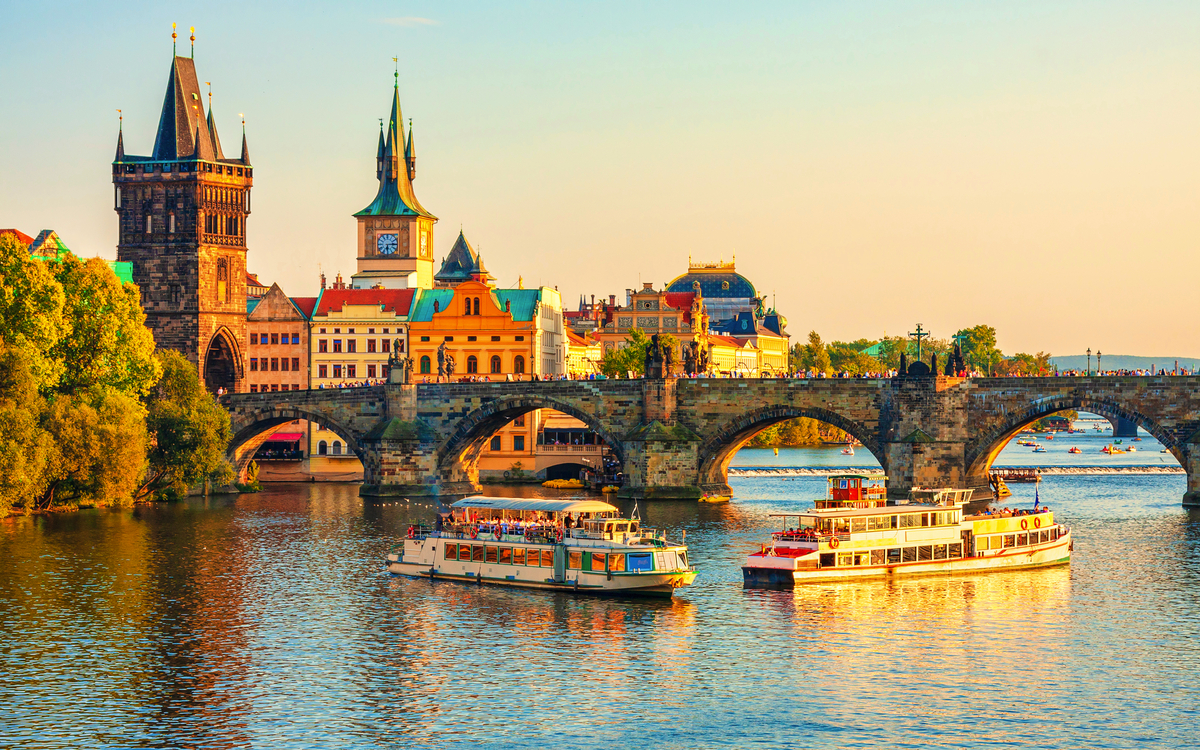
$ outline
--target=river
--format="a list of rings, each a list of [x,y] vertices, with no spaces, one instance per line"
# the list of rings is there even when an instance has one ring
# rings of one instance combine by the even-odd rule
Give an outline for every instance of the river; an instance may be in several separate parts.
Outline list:
[[[768,514],[807,505],[825,487],[822,477],[732,479],[736,500],[725,506],[672,502],[640,505],[645,522],[686,537],[701,575],[671,601],[610,600],[389,577],[381,559],[410,522],[431,518],[425,503],[363,504],[354,485],[271,485],[261,494],[117,511],[94,511],[0,522],[0,746],[30,748],[668,747],[1195,747],[1200,667],[1200,517],[1180,509],[1183,476],[1048,476],[1039,494],[1075,532],[1075,557],[1069,568],[884,582],[814,585],[787,592],[742,590],[739,564],[772,526]],[[1009,505],[1031,505],[1033,486],[1015,485]]]

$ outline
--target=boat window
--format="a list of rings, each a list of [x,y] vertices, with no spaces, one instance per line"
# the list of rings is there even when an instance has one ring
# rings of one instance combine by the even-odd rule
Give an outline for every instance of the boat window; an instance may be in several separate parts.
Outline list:
[[[901,548],[892,548],[887,550],[887,564],[898,564],[901,560]]]
[[[593,571],[604,571],[607,557],[605,553],[591,553],[591,562],[590,569]]]
[[[526,552],[525,548],[513,548],[512,555],[512,564],[517,565],[526,565]],[[535,550],[531,557],[536,561],[537,555]]]
[[[582,568],[582,553],[577,551],[573,551],[569,553],[568,560],[568,568],[578,570]]]
[[[687,556],[687,552],[684,550],[677,550],[676,554],[681,568],[688,568]]]
[[[554,565],[553,558],[553,552],[548,549],[543,549],[541,552],[541,567],[551,567]]]
[[[921,545],[917,547],[917,557],[918,561],[932,560],[932,545]]]
[[[614,530],[614,523],[607,523],[604,529],[606,534],[611,536]]]
[[[947,556],[947,549],[946,545],[933,545],[933,559],[938,560],[944,560]]]
[[[1049,541],[1049,531],[1044,530],[1040,532],[1040,542],[1045,543]]]
[[[867,527],[867,519],[862,517],[860,517],[851,519],[851,530],[854,532],[859,532],[866,531]]]
[[[869,530],[887,530],[893,528],[892,524],[893,524],[896,516],[877,516],[869,518],[868,527]]]
[[[1003,540],[1003,547],[1008,548],[1013,547],[1015,543],[1015,535],[1010,534],[1008,535],[1004,535]]]
[[[503,547],[499,549],[499,564],[512,564],[513,561],[512,556],[513,549],[509,547]]]
[[[867,565],[870,559],[870,554],[866,552],[861,553],[854,553],[854,565],[858,566]]]
[[[985,536],[981,536],[975,538],[975,548],[977,552],[981,551],[985,551],[989,549],[989,543],[990,537]]]
[[[847,567],[853,565],[853,555],[850,553],[839,553],[837,557],[837,565],[840,567]]]
[[[1029,543],[1029,535],[1026,533],[1022,533],[1018,535],[1017,546],[1027,546]]]
[[[627,555],[628,569],[633,572],[648,572],[652,570],[652,562],[650,553],[631,553]]]
[[[904,547],[902,554],[902,561],[906,563],[916,561],[917,557],[917,547]]]
[[[467,561],[471,560],[471,545],[465,544],[460,544],[459,549],[458,560],[463,561]]]
[[[539,566],[539,554],[538,550],[532,549],[528,551],[526,564],[530,566]]]
[[[447,543],[445,546],[444,559],[451,560],[457,560],[457,544]]]
[[[907,528],[919,526],[919,520],[920,516],[915,514],[907,514],[899,517],[900,521],[899,527],[903,528]]]
[[[628,522],[621,521],[615,524],[615,533],[624,533],[630,530]]]
[[[882,549],[871,550],[871,565],[882,565],[886,563],[887,550]]]
[[[835,567],[835,554],[831,553],[822,553],[820,555],[819,564],[821,568]]]
[[[962,543],[956,543],[954,544],[950,544],[948,548],[948,558],[958,558],[962,556]]]
[[[1058,537],[1058,529],[1050,529],[1050,541],[1056,541]]]
[[[625,568],[626,555],[622,554],[609,554],[609,570],[615,572],[623,572]]]
[[[926,527],[930,526],[930,513],[922,513],[921,516],[921,526]]]
[[[637,533],[639,530],[639,521],[630,521],[630,533]]]
[[[484,549],[482,545],[472,545],[472,561],[483,562],[484,558]]]
[[[485,547],[486,551],[485,562],[492,563],[497,563],[497,547],[489,545]]]

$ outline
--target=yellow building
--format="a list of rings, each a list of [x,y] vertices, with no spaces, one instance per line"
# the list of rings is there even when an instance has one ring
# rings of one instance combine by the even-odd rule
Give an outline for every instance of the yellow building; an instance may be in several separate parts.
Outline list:
[[[573,379],[583,379],[600,372],[600,366],[604,355],[600,341],[580,336],[567,329],[565,333],[567,341],[567,361],[566,368],[569,377]]]
[[[409,289],[352,289],[336,288],[322,290],[309,323],[310,388],[349,387],[381,382],[387,378],[387,364],[394,347],[403,355],[407,346],[407,320],[416,291]]]

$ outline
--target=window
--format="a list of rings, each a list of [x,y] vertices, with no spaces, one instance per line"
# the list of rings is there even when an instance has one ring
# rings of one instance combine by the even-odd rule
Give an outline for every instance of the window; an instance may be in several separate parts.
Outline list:
[[[292,333],[291,336],[291,345],[300,345],[300,333]]]
[[[270,341],[271,345],[279,345],[279,335],[276,333],[272,333],[270,336]]]
[[[320,379],[324,379],[328,378],[328,372],[327,365],[321,363],[318,367],[318,376]]]
[[[232,285],[229,278],[229,271],[227,259],[222,258],[217,261],[217,281],[216,294],[218,301],[222,300],[227,303],[231,301]]]
[[[906,563],[911,562],[915,562],[917,559],[917,547],[904,547],[902,553],[902,562]]]
[[[473,374],[478,372],[478,361],[476,356],[472,355],[467,358],[467,373]]]
[[[449,560],[456,560],[457,556],[458,544],[448,543],[445,546],[444,559]]]
[[[293,391],[299,391],[300,389],[300,385],[298,384],[292,384],[291,389]]]
[[[342,455],[342,444],[339,440],[335,440],[332,445],[332,449],[333,455]]]
[[[1017,546],[1028,546],[1029,542],[1028,534],[1023,533],[1018,535]]]
[[[485,562],[492,563],[498,563],[498,548],[488,544],[485,548]]]
[[[272,371],[279,371],[279,362],[278,358],[271,358],[270,362]]]
[[[376,378],[376,365],[372,364],[367,364],[367,378]]]
[[[472,561],[483,562],[484,558],[484,550],[483,545],[472,545]]]
[[[468,297],[464,300],[465,304],[464,315],[469,317],[471,314],[471,301]]]
[[[819,557],[819,567],[824,568],[836,567],[836,555],[833,553],[822,553]],[[628,557],[632,558],[633,554]]]
[[[342,339],[334,339],[333,342],[333,353],[342,353]]]
[[[625,568],[625,554],[608,554],[608,560],[609,570],[616,572],[624,572]]]
[[[335,334],[339,334],[341,333],[341,329],[339,328],[335,328],[333,332]]]
[[[526,424],[526,415],[522,414],[515,419],[513,423],[515,427],[524,427]]]
[[[419,369],[421,374],[430,374],[430,356],[422,356],[420,360]]]
[[[357,339],[347,339],[347,353],[356,353],[356,347]]]
[[[292,357],[291,360],[291,367],[292,371],[300,371],[300,361],[299,357]]]
[[[430,337],[428,336],[420,336],[420,341],[424,342],[428,342],[430,341]]]
[[[289,358],[281,358],[281,371],[289,371],[289,366],[290,362]]]
[[[152,217],[148,215],[145,218],[145,234],[152,234]]]
[[[376,351],[377,342],[376,339],[366,339],[367,350],[366,348],[367,353],[375,353]]]
[[[318,351],[321,353],[328,353],[328,340],[324,339],[318,339]]]
[[[479,298],[475,298],[473,306],[473,315],[478,316],[480,315],[480,302]]]
[[[502,450],[501,443],[501,437],[498,435],[491,437],[489,449],[492,451],[498,451]]]
[[[886,551],[887,553],[886,557],[888,564],[896,564],[900,562],[901,558],[901,552],[900,548],[891,548]]]
[[[350,364],[346,366],[347,373],[346,378],[356,378],[356,364]]]
[[[499,336],[491,336],[491,341],[495,342],[499,342],[502,338]]]
[[[279,390],[279,385],[277,384],[271,384],[270,388],[272,392],[278,392]]]
[[[380,342],[380,349],[382,353],[390,353],[390,341],[387,339],[382,339]],[[401,351],[401,349],[397,349],[397,352]]]
[[[321,334],[325,334],[327,332],[326,329],[327,328],[320,328],[319,331]]]
[[[886,556],[888,551],[884,549],[871,550],[871,565],[882,565],[886,563]]]
[[[463,561],[470,561],[472,556],[471,545],[467,544],[460,544],[458,551],[458,560]]]
[[[513,549],[512,554],[512,565],[526,565],[526,549],[518,547]],[[530,556],[536,559],[536,551]]]
[[[1009,534],[1011,535],[1004,535],[1003,540],[1003,548],[1010,548],[1014,546],[1015,542],[1015,535]]]
[[[258,333],[250,333],[250,345],[258,345],[259,341]]]
[[[322,440],[318,442],[318,455],[327,455],[328,451],[328,445],[326,441]]]
[[[521,435],[513,436],[513,450],[517,452],[524,451],[525,449],[525,436]]]
[[[938,560],[946,559],[947,551],[946,545],[933,545],[933,559]]]
[[[582,553],[578,551],[570,551],[568,554],[568,569],[579,570],[582,568]]]
[[[539,555],[538,550],[531,549],[528,552],[526,563],[527,565],[536,567],[539,566]]]
[[[255,394],[258,390],[258,386],[255,384],[251,384],[250,387],[250,392]]]
[[[524,335],[520,335],[515,337],[515,341],[524,341],[525,339]]]
[[[448,342],[452,342],[454,341],[454,337],[452,336],[444,336],[444,341]]]
[[[250,358],[250,371],[258,371],[258,358]]]
[[[333,378],[342,378],[342,365],[338,364],[333,364]]]
[[[514,374],[525,374],[525,358],[519,355],[514,358],[513,367]]]
[[[499,558],[498,560],[499,564],[504,564],[509,565],[513,563],[513,549],[510,547],[501,547],[499,550]]]
[[[350,328],[346,331],[351,334],[355,333],[355,329],[354,328]]]
[[[501,360],[499,356],[493,355],[490,360],[490,372],[493,374],[497,374],[501,373]]]
[[[168,233],[175,233],[175,216],[172,212],[169,216],[168,229]]]
[[[468,336],[467,339],[468,342],[473,342],[477,341],[477,336]]]
[[[926,561],[932,559],[932,545],[922,545],[917,547],[917,557],[918,561]]]
[[[553,552],[548,549],[543,549],[541,552],[541,567],[553,567]]]

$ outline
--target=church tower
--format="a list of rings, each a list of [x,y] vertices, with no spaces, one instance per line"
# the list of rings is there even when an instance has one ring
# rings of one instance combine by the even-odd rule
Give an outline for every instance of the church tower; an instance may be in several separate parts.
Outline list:
[[[152,155],[136,156],[126,155],[121,131],[113,164],[114,206],[118,216],[117,260],[132,262],[134,282],[140,286],[146,322],[160,348],[179,350],[195,364],[208,390],[243,391],[246,322],[246,222],[250,209],[252,174],[243,125],[241,158],[225,159],[217,133],[210,95],[206,117],[193,59],[174,55]]]
[[[377,152],[377,177],[379,184],[377,195],[368,207],[355,214],[358,221],[358,247],[357,272],[352,277],[352,287],[369,288],[380,285],[386,288],[432,288],[434,282],[433,259],[433,225],[438,218],[426,211],[416,199],[413,187],[415,176],[415,149],[411,122],[406,139],[398,92],[398,72],[389,114],[386,137],[381,128]]]

